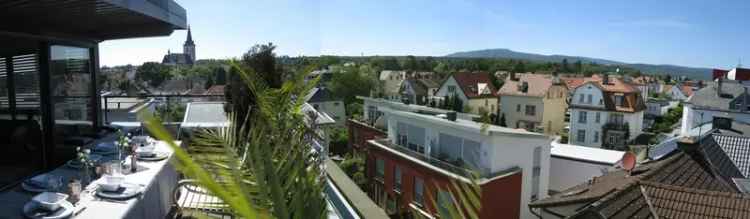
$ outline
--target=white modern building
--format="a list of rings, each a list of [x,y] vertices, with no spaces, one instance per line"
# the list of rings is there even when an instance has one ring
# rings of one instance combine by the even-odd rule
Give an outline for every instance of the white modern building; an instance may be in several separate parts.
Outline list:
[[[453,178],[461,179],[461,174],[454,172],[459,168],[465,168],[477,170],[482,177],[481,184],[520,173],[520,184],[511,188],[508,184],[499,187],[512,191],[520,191],[519,203],[501,208],[513,208],[517,205],[520,218],[532,218],[533,214],[526,207],[531,201],[547,197],[550,160],[550,143],[552,139],[544,135],[523,130],[502,127],[491,125],[486,126],[476,122],[437,115],[425,114],[391,109],[387,107],[379,109],[384,112],[388,119],[387,142],[377,141],[369,141],[375,146],[389,153],[377,153],[377,159],[392,160],[397,156],[402,156],[415,153],[414,163],[409,165],[399,162],[395,165],[402,165],[406,168],[413,165],[418,165],[425,160],[431,160],[429,168],[436,169]],[[494,194],[483,191],[483,196],[508,195],[512,194]],[[418,174],[429,179],[428,173],[422,172]],[[507,174],[507,170],[515,170],[512,174]],[[409,153],[398,152],[408,149]],[[393,150],[398,147],[403,149]]]
[[[570,105],[570,125],[569,142],[573,144],[593,147],[616,148],[624,148],[627,142],[641,134],[645,107],[643,99],[640,95],[640,90],[619,79],[606,76],[594,75],[572,91]]]
[[[562,144],[554,140],[551,144],[550,173],[549,186],[550,193],[560,192],[577,185],[585,182],[594,177],[600,176],[606,173],[620,161],[625,152],[605,149],[566,144]]]

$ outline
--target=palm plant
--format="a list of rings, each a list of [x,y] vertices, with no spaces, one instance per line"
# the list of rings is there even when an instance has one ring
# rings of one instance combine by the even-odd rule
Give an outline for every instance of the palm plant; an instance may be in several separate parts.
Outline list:
[[[448,185],[441,185],[433,181],[432,184],[438,193],[436,198],[432,193],[427,193],[426,197],[435,208],[440,218],[456,219],[463,218],[475,219],[479,218],[479,213],[481,209],[481,188],[479,184],[479,176],[476,172],[472,172],[463,180],[451,180]],[[411,214],[416,218],[426,218],[426,217],[415,211]]]
[[[145,115],[147,128],[156,137],[169,143],[177,159],[174,163],[177,169],[190,178],[196,179],[200,185],[223,201],[232,212],[243,218],[323,218],[326,214],[326,202],[323,192],[322,161],[309,146],[310,139],[318,137],[301,111],[305,96],[317,81],[304,85],[305,74],[301,74],[286,82],[279,88],[269,88],[252,69],[242,69],[232,61],[233,72],[238,74],[255,98],[255,105],[249,107],[253,111],[242,117],[229,112],[230,126],[216,130],[201,130],[192,139],[186,150],[179,147],[165,130],[158,119]]]

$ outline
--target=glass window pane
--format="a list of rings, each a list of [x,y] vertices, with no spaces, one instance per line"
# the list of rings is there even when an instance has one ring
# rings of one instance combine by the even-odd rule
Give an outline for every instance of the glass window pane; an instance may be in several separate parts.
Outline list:
[[[50,47],[51,60],[49,64],[50,72],[51,97],[54,109],[53,116],[55,124],[54,131],[56,145],[54,163],[62,163],[72,158],[75,154],[75,147],[86,144],[85,139],[80,137],[93,133],[94,109],[92,100],[91,63],[89,57],[89,48],[82,48],[56,45]]]
[[[480,165],[480,143],[475,141],[465,139],[464,141],[463,150],[463,158],[462,158],[465,164],[469,165],[468,167],[478,171],[481,166]]]
[[[460,156],[462,140],[461,138],[453,136],[447,134],[439,133],[439,144],[440,146],[438,156],[439,159],[451,161],[456,160]]]

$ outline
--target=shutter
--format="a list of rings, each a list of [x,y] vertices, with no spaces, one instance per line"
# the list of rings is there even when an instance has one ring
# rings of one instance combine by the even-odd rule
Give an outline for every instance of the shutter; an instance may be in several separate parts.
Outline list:
[[[37,54],[30,54],[26,55],[13,56],[13,74],[15,90],[15,103],[17,109],[38,109],[40,106],[39,81],[37,58]]]
[[[5,58],[0,58],[0,110],[6,110],[10,108],[8,87],[7,86],[7,76],[6,62]]]

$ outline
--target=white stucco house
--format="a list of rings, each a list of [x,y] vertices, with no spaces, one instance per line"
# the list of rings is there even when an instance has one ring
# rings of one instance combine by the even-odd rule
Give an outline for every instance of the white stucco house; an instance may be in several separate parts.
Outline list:
[[[462,112],[478,114],[483,109],[490,113],[496,112],[498,105],[498,98],[497,91],[491,81],[489,73],[483,72],[461,72],[453,74],[444,81],[434,96],[441,97],[446,97],[460,100],[461,104]]]
[[[620,149],[625,147],[627,142],[633,139],[642,133],[643,120],[644,112],[646,108],[639,89],[617,78],[611,78],[606,75],[602,76],[596,75],[583,79],[583,83],[573,90],[569,106],[570,110],[570,123],[569,142],[573,144],[594,147],[615,148]]]
[[[380,72],[379,79],[382,87],[381,94],[383,98],[392,101],[401,101],[401,95],[399,92],[403,82],[407,77],[407,71],[401,71],[385,70]]]
[[[332,118],[337,126],[344,126],[347,117],[346,116],[345,104],[340,98],[336,98],[326,87],[320,87],[316,88],[313,88],[307,96],[306,98],[307,102],[317,110],[325,113]]]

